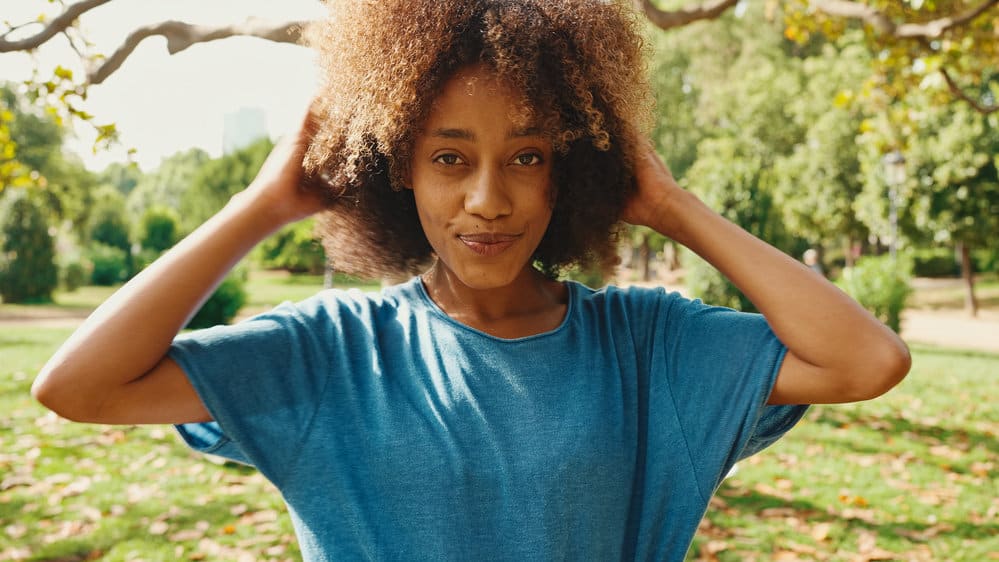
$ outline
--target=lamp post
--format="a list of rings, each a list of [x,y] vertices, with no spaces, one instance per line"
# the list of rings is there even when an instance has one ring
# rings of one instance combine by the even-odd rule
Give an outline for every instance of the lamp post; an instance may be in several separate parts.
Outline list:
[[[897,208],[898,190],[906,180],[905,158],[899,150],[894,150],[883,157],[882,162],[884,169],[885,177],[889,190],[889,219],[890,235],[889,252],[893,261],[896,257],[898,242],[898,225]]]

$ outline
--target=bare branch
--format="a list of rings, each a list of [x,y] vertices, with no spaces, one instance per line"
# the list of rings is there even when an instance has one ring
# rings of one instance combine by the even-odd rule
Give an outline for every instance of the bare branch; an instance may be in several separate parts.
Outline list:
[[[634,0],[635,7],[640,11],[655,25],[663,30],[667,30],[687,25],[697,21],[707,19],[712,20],[717,18],[730,8],[737,4],[739,0],[712,0],[696,7],[672,11],[663,10],[655,6],[651,0]]]
[[[999,111],[999,104],[995,104],[988,106],[982,104],[977,100],[968,95],[964,91],[953,79],[945,68],[940,68],[939,71],[943,76],[951,92],[956,96],[971,105],[975,111],[984,115]]]
[[[23,39],[10,41],[4,37],[0,38],[0,53],[29,50],[36,48],[70,26],[82,14],[112,0],[83,0],[70,5],[58,16],[49,21],[38,33]]]
[[[907,23],[897,24],[884,13],[865,4],[849,0],[810,0],[810,5],[822,12],[829,15],[851,19],[858,19],[868,24],[880,33],[902,39],[917,39],[921,38],[932,39],[940,36],[947,30],[967,24],[993,7],[999,4],[999,0],[984,0],[978,7],[970,8],[959,14],[921,23]]]
[[[144,39],[154,36],[164,36],[167,40],[167,49],[171,55],[182,51],[195,44],[217,40],[235,36],[252,36],[276,42],[291,43],[299,43],[302,29],[308,22],[302,21],[275,23],[252,18],[243,23],[216,27],[195,25],[177,21],[168,21],[139,28],[130,33],[122,45],[96,68],[88,72],[88,81],[92,84],[99,84],[118,69]]]

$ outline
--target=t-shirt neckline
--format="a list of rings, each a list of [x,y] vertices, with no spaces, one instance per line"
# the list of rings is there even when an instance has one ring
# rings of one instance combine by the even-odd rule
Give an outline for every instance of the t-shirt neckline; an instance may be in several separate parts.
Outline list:
[[[569,323],[574,313],[577,290],[576,283],[570,280],[561,281],[566,287],[568,292],[566,312],[561,322],[551,330],[517,338],[502,338],[472,327],[456,320],[447,314],[429,295],[420,276],[415,276],[408,284],[414,288],[421,303],[435,315],[447,323],[462,330],[497,342],[516,343],[554,336],[562,332]]]

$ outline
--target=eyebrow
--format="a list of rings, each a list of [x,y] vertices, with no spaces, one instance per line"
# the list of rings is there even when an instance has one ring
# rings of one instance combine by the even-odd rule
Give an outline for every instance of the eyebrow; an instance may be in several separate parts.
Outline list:
[[[472,130],[456,128],[439,128],[431,132],[430,136],[438,138],[467,140],[468,141],[476,141],[476,136]],[[525,127],[509,130],[507,134],[507,138],[514,138],[540,136],[542,131],[537,127]]]

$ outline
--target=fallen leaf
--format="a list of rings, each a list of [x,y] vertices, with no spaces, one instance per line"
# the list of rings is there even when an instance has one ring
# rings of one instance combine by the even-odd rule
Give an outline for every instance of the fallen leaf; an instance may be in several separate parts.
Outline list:
[[[828,538],[832,525],[826,522],[817,524],[813,527],[810,534],[813,539],[818,542],[824,541]]]

